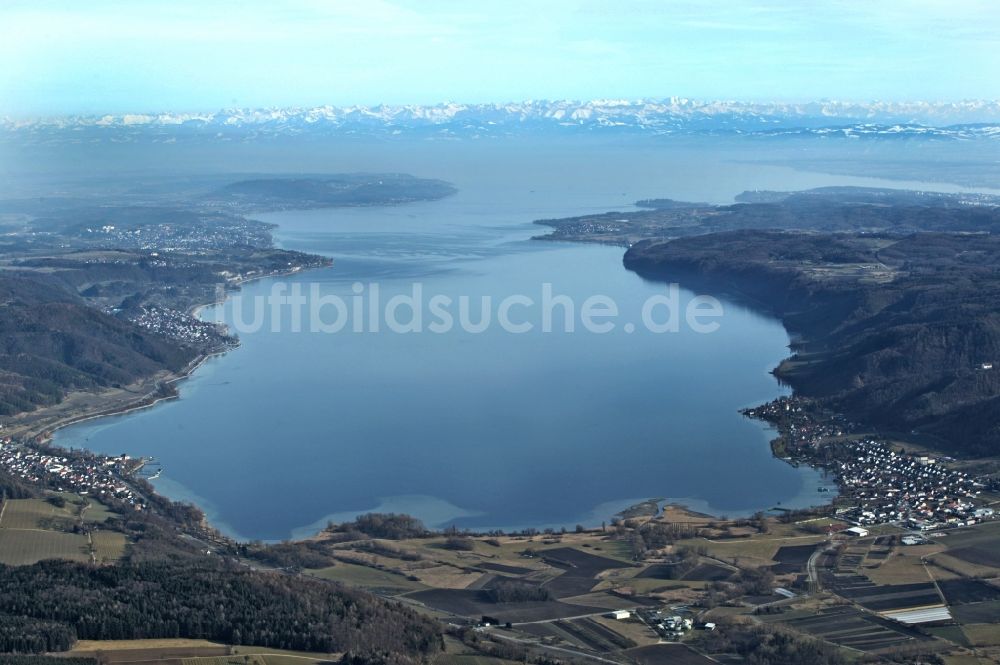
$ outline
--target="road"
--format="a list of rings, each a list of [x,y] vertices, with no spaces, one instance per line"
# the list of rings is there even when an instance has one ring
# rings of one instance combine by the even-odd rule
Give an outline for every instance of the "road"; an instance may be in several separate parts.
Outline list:
[[[604,616],[609,614],[614,610],[602,610],[597,612],[573,616],[561,617],[532,621],[511,623],[512,626],[552,623],[562,621],[570,621],[580,619]],[[623,609],[633,612],[640,608],[634,607],[622,608]]]
[[[823,549],[817,548],[808,559],[807,564],[807,571],[810,590],[810,593],[814,593],[818,592],[823,588],[817,567],[817,560],[822,555]]]
[[[496,631],[489,631],[490,635],[497,639],[531,647],[533,650],[561,654],[566,654],[611,665],[622,665],[622,661],[613,660],[583,651],[560,647],[540,644],[539,642],[532,640],[515,638],[510,636],[501,634]]]

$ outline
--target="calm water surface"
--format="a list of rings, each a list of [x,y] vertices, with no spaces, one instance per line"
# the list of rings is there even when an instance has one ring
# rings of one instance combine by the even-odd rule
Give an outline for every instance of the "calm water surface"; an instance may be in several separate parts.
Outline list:
[[[787,352],[788,337],[778,322],[726,301],[718,332],[700,335],[683,326],[678,333],[624,332],[624,322],[638,323],[642,302],[666,286],[645,281],[621,267],[622,248],[543,242],[529,239],[545,230],[529,223],[534,219],[616,209],[629,213],[628,201],[656,195],[724,202],[745,188],[787,188],[860,182],[852,179],[652,153],[624,157],[540,155],[533,160],[497,159],[487,168],[467,155],[440,163],[435,175],[454,181],[461,193],[445,200],[394,207],[281,212],[260,217],[278,225],[276,236],[281,246],[332,256],[334,267],[246,285],[239,297],[202,315],[232,322],[255,297],[268,295],[276,281],[350,299],[354,283],[379,283],[383,301],[420,283],[425,294],[500,298],[519,293],[540,301],[543,283],[580,303],[594,293],[611,297],[621,313],[611,333],[567,332],[511,334],[494,325],[481,333],[323,333],[291,332],[287,316],[280,329],[241,334],[242,348],[209,361],[181,386],[181,398],[146,411],[79,424],[56,433],[59,445],[156,457],[165,467],[156,487],[170,497],[196,502],[222,530],[244,538],[277,539],[310,534],[327,522],[374,510],[411,513],[431,524],[478,528],[557,527],[599,523],[627,505],[653,496],[680,500],[697,509],[730,516],[775,507],[802,507],[830,498],[816,489],[830,484],[812,469],[795,468],[770,456],[770,431],[738,414],[739,408],[771,399],[785,392],[768,372]],[[396,169],[406,170],[408,158],[400,156]],[[682,290],[682,305],[694,295]]]

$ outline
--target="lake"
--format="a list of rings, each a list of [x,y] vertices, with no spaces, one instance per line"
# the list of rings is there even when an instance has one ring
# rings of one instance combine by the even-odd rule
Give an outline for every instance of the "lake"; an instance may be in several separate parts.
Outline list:
[[[596,525],[637,501],[660,496],[712,514],[743,515],[766,509],[805,507],[831,498],[817,488],[834,486],[816,470],[792,467],[770,455],[771,431],[737,411],[787,393],[768,372],[788,353],[788,336],[778,321],[722,299],[715,332],[699,332],[683,321],[675,332],[654,332],[641,322],[645,304],[669,296],[668,285],[648,282],[621,267],[623,248],[531,240],[546,231],[531,220],[609,210],[631,211],[630,201],[655,196],[724,202],[746,188],[790,189],[835,184],[886,184],[882,181],[804,173],[732,161],[725,155],[686,150],[591,149],[568,155],[558,151],[521,155],[508,147],[435,147],[433,163],[418,151],[365,156],[365,168],[404,171],[451,180],[460,193],[440,201],[391,207],[289,211],[258,216],[277,225],[276,240],[283,247],[329,255],[335,262],[330,268],[249,283],[225,304],[204,309],[202,316],[242,327],[240,349],[209,360],[180,386],[181,398],[147,410],[77,424],[56,433],[56,444],[154,457],[163,464],[158,491],[202,506],[215,526],[239,538],[271,540],[310,535],[327,523],[370,511],[410,513],[436,528],[509,529]],[[263,325],[248,331],[260,301],[276,293],[305,293],[305,309],[340,299],[348,313],[369,304],[375,284],[383,305],[397,296],[413,296],[415,283],[424,304],[435,296],[449,300],[456,323],[464,297],[471,324],[481,321],[483,297],[490,297],[491,324],[473,333],[457,323],[448,331],[432,332],[427,307],[422,307],[421,332],[392,332],[383,320],[378,330],[354,331],[354,321],[335,332],[296,330],[293,307],[265,308]],[[580,323],[583,303],[593,295],[615,304],[619,314],[610,333],[591,332]],[[541,310],[546,291],[573,309],[574,331],[565,330],[565,307],[552,308],[554,330],[545,332]],[[514,333],[498,323],[499,303],[513,297],[507,318],[533,329]],[[328,171],[349,169],[351,155],[332,157]],[[676,303],[681,312],[696,295],[681,288]],[[413,327],[412,307],[402,306],[396,317]],[[339,311],[327,305],[324,326]],[[654,318],[663,321],[670,307],[662,305]]]

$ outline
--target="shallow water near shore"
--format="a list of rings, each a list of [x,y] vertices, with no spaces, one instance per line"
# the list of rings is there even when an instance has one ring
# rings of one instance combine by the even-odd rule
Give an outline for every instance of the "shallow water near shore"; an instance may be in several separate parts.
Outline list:
[[[332,256],[333,267],[245,284],[237,299],[204,309],[202,317],[232,322],[255,297],[266,298],[276,283],[350,301],[356,284],[378,283],[383,303],[420,283],[425,295],[500,299],[519,293],[540,301],[543,284],[578,304],[596,293],[612,298],[621,313],[614,331],[604,334],[576,331],[510,333],[494,325],[477,334],[458,329],[446,333],[292,332],[286,313],[280,329],[241,333],[242,348],[209,361],[179,386],[182,398],[144,411],[82,423],[57,432],[56,444],[155,457],[164,467],[156,487],[166,495],[202,506],[215,526],[236,537],[270,540],[311,535],[327,523],[370,511],[411,513],[430,525],[478,529],[598,525],[637,501],[659,496],[709,514],[736,516],[769,509],[806,507],[831,500],[833,482],[814,469],[793,466],[773,457],[767,444],[773,433],[737,411],[787,393],[768,372],[787,354],[788,337],[779,322],[726,300],[718,331],[702,335],[682,325],[678,332],[656,334],[639,326],[630,334],[621,323],[636,323],[645,300],[666,293],[666,285],[644,281],[621,266],[622,248],[530,240],[547,229],[529,223],[534,219],[617,209],[627,216],[632,200],[655,196],[724,202],[745,188],[793,189],[833,184],[886,184],[880,181],[799,173],[778,167],[757,167],[652,152],[582,157],[578,165],[544,154],[531,164],[499,160],[484,174],[457,159],[431,174],[454,181],[460,193],[444,200],[392,207],[289,211],[258,216],[277,225],[276,239],[280,246]],[[408,156],[382,170],[408,170]],[[696,294],[681,289],[682,307]]]

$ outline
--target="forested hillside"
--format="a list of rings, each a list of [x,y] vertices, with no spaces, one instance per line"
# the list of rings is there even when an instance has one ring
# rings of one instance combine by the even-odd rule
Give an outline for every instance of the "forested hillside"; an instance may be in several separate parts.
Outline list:
[[[91,307],[70,292],[38,281],[11,277],[0,277],[0,415],[11,415],[60,401],[68,391],[123,386],[161,370],[179,371],[195,356],[196,352]]]
[[[441,637],[436,622],[398,604],[331,584],[305,580],[282,574],[253,572],[225,562],[191,559],[179,561],[158,561],[103,567],[52,561],[21,567],[0,566],[0,651],[57,651],[69,649],[76,639],[110,640],[119,639],[188,638],[325,653],[348,652],[360,655],[391,654],[394,662],[415,661],[440,649]]]
[[[822,398],[831,406],[881,428],[899,431],[917,430],[934,435],[954,451],[969,454],[996,454],[1000,449],[1000,369],[986,369],[1000,359],[1000,238],[982,234],[838,235],[769,231],[739,231],[665,241],[649,241],[636,244],[625,255],[625,265],[643,275],[742,294],[775,311],[790,330],[805,336],[794,357],[776,372],[803,394]]]

